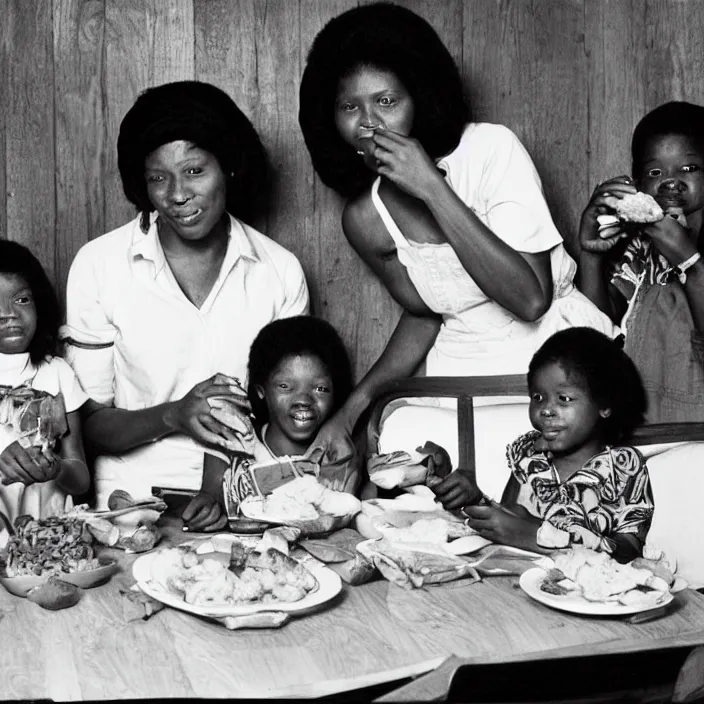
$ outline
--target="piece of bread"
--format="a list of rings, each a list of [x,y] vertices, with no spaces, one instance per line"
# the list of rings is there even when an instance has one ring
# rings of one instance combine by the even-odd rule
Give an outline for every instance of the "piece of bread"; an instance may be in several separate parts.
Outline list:
[[[71,607],[78,603],[81,597],[82,591],[79,587],[64,581],[52,575],[45,583],[30,590],[27,595],[27,599],[48,610],[58,610]]]
[[[634,194],[628,194],[619,200],[615,207],[615,214],[621,220],[626,222],[643,223],[650,223],[660,221],[664,216],[662,209],[651,195],[641,192],[637,192]]]

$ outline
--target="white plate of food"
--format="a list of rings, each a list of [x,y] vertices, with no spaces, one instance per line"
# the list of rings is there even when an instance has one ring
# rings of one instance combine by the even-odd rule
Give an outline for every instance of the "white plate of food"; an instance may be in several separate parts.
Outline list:
[[[644,612],[661,607],[671,602],[674,597],[671,586],[675,581],[667,578],[655,562],[641,559],[624,565],[616,562],[609,555],[581,548],[568,549],[552,558],[540,558],[540,565],[525,571],[518,580],[521,587],[531,598],[552,608],[583,615],[608,616],[622,616]]]
[[[342,589],[340,576],[314,559],[296,560],[273,548],[268,548],[263,552],[256,551],[256,537],[240,541],[234,536],[228,536],[227,541],[216,540],[213,551],[208,552],[203,545],[185,544],[176,548],[165,548],[139,557],[133,564],[133,574],[138,586],[145,594],[170,607],[204,617],[218,618],[249,615],[262,612],[282,612],[292,615],[302,615],[333,599]],[[223,541],[230,547],[234,544],[240,544],[241,559],[235,573],[229,567],[232,553],[223,549]]]

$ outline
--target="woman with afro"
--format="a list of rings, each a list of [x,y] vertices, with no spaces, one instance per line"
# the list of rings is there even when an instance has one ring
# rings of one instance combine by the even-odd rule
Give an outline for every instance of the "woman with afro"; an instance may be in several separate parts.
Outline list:
[[[536,169],[522,144],[506,126],[473,121],[456,64],[432,27],[415,13],[391,3],[373,3],[354,8],[331,20],[315,37],[301,81],[299,122],[314,166],[322,181],[348,199],[341,220],[346,238],[404,310],[381,356],[353,392],[345,406],[322,431],[317,443],[342,460],[353,451],[348,432],[384,382],[413,375],[424,361],[427,376],[499,375],[525,373],[533,351],[555,330],[572,325],[589,325],[613,335],[613,323],[572,286],[576,263],[567,254],[551,218]],[[459,479],[451,474],[447,490]]]
[[[119,168],[126,197],[138,209],[134,220],[82,246],[70,269],[67,291],[67,322],[63,334],[69,360],[91,400],[85,407],[85,438],[97,458],[95,468],[97,503],[102,508],[113,489],[125,489],[137,497],[149,495],[153,484],[196,490],[201,486],[204,446],[222,446],[228,433],[210,413],[210,397],[230,397],[248,413],[248,404],[236,379],[245,380],[249,347],[261,328],[276,319],[308,313],[309,297],[303,271],[296,257],[249,225],[261,211],[268,178],[265,152],[252,124],[226,93],[210,84],[185,80],[151,88],[142,93],[122,120],[117,147]]]

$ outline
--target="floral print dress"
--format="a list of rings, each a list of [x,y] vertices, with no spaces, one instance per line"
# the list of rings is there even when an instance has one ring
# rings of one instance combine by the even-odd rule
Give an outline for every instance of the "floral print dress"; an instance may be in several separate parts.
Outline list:
[[[615,545],[611,537],[616,533],[634,535],[644,544],[652,520],[654,503],[647,467],[644,459],[637,449],[630,447],[608,447],[588,460],[583,467],[565,481],[561,481],[549,452],[536,451],[534,446],[541,433],[532,430],[511,443],[507,449],[507,459],[512,472],[520,487],[517,503],[555,529],[569,534],[568,544],[581,544],[588,548],[613,553]]]

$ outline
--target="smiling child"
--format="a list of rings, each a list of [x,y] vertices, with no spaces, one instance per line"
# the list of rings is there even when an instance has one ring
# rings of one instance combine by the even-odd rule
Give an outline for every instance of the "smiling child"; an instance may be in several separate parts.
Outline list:
[[[258,437],[254,449],[254,460],[261,462],[286,456],[299,457],[307,453],[321,426],[345,401],[352,387],[352,376],[349,358],[343,343],[334,328],[324,320],[311,316],[295,316],[272,322],[263,328],[252,343],[249,356],[248,372],[249,376],[248,391]],[[182,516],[190,530],[219,530],[225,526],[227,519],[223,503],[223,477],[226,471],[235,472],[238,466],[235,462],[230,469],[222,457],[206,452],[204,463],[203,486]]]
[[[641,420],[645,405],[644,391],[634,365],[618,344],[597,331],[587,328],[572,328],[554,334],[536,353],[529,366],[530,420],[535,430],[520,437],[507,447],[507,459],[512,472],[500,503],[482,501],[483,496],[477,487],[463,510],[471,526],[489,540],[536,551],[542,551],[579,544],[592,549],[609,553],[620,562],[627,562],[641,555],[653,514],[653,498],[646,464],[638,450],[622,444]]]

